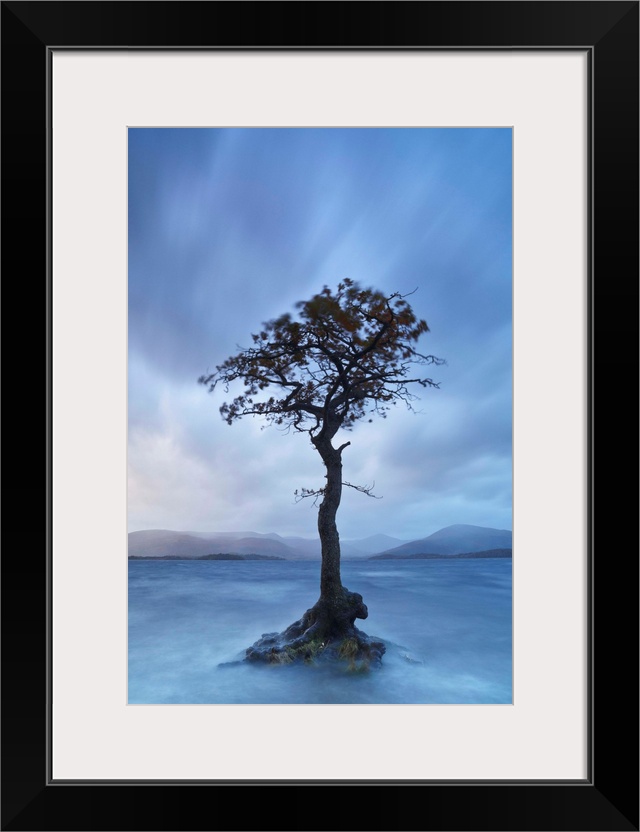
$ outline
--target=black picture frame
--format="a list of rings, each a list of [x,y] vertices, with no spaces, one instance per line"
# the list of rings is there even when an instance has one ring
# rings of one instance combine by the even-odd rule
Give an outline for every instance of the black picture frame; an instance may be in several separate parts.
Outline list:
[[[638,830],[638,582],[637,487],[638,374],[638,2],[509,2],[125,2],[53,2],[2,2],[3,212],[3,289],[7,318],[19,326],[7,328],[3,363],[5,460],[2,577],[2,830],[250,830]],[[589,775],[584,782],[537,781],[359,782],[354,748],[354,781],[288,782],[58,782],[50,780],[50,636],[48,595],[50,572],[50,397],[51,381],[50,296],[49,62],[53,47],[98,49],[153,48],[439,49],[585,49],[590,59],[590,329],[589,498],[590,690]],[[564,372],[560,348],[555,371]],[[633,478],[620,479],[631,463]]]

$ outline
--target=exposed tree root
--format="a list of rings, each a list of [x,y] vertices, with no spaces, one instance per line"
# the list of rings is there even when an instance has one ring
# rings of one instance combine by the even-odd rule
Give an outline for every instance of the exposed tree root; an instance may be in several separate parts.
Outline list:
[[[367,618],[369,612],[360,595],[344,589],[330,600],[321,599],[298,620],[281,633],[265,633],[256,643],[246,650],[245,660],[276,665],[333,661],[345,662],[349,670],[367,670],[372,666],[379,666],[386,647],[382,642],[374,640],[354,626],[355,618]]]

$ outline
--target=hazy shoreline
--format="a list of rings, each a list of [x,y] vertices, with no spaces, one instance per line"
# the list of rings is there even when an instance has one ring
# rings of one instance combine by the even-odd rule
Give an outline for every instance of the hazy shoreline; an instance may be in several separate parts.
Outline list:
[[[424,553],[400,555],[384,554],[366,557],[343,558],[344,561],[361,562],[380,560],[389,560],[393,561],[406,560],[448,560],[473,559],[512,558],[512,549],[507,549],[487,550],[489,551],[451,554]],[[255,554],[222,553],[202,556],[179,556],[175,555],[157,556],[140,556],[132,555],[128,556],[128,560],[143,561],[246,561],[315,562],[320,563],[320,559],[312,561],[308,558],[287,558]]]

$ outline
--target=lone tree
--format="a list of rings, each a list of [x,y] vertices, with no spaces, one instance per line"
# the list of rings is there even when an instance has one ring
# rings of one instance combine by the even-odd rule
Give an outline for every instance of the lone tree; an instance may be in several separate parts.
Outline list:
[[[369,666],[371,661],[378,662],[386,648],[354,627],[354,620],[369,615],[361,595],[343,587],[340,574],[340,544],[336,520],[343,484],[342,456],[350,441],[334,447],[333,441],[339,430],[351,430],[358,420],[375,415],[385,418],[390,407],[401,401],[410,409],[415,398],[409,386],[439,387],[431,378],[422,377],[413,367],[443,364],[443,359],[419,353],[413,346],[428,329],[426,321],[417,319],[405,295],[366,289],[346,278],[334,292],[327,287],[307,301],[298,303],[299,321],[287,314],[263,324],[261,333],[252,335],[253,345],[240,350],[198,381],[213,391],[221,384],[227,393],[232,382],[241,381],[245,390],[219,409],[228,425],[245,416],[262,416],[267,422],[308,434],[326,469],[326,483],[320,490],[304,489],[297,496],[319,498],[318,527],[322,555],[320,597],[314,606],[282,633],[266,634],[245,652],[247,660],[283,663],[313,658],[320,653],[348,660],[352,667]],[[369,494],[368,487],[352,486]]]

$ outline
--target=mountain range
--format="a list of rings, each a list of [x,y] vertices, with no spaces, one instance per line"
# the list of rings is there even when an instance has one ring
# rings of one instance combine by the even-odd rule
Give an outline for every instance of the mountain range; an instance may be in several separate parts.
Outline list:
[[[427,537],[406,543],[396,547],[385,550],[384,554],[400,558],[423,554],[454,555],[498,549],[512,549],[512,532],[508,530],[502,530],[478,526],[462,524],[456,524],[441,529]]]
[[[138,558],[157,557],[197,558],[212,554],[265,555],[293,559],[316,560],[320,558],[320,540],[299,537],[284,537],[274,533],[264,534],[253,532],[182,532],[170,530],[142,530],[128,533],[128,556]],[[375,555],[384,555],[390,558],[400,558],[423,554],[453,555],[497,549],[510,549],[512,544],[512,531],[460,524],[456,524],[442,529],[424,538],[408,542],[383,534],[379,534],[356,540],[341,540],[342,555],[346,558],[366,558]]]

